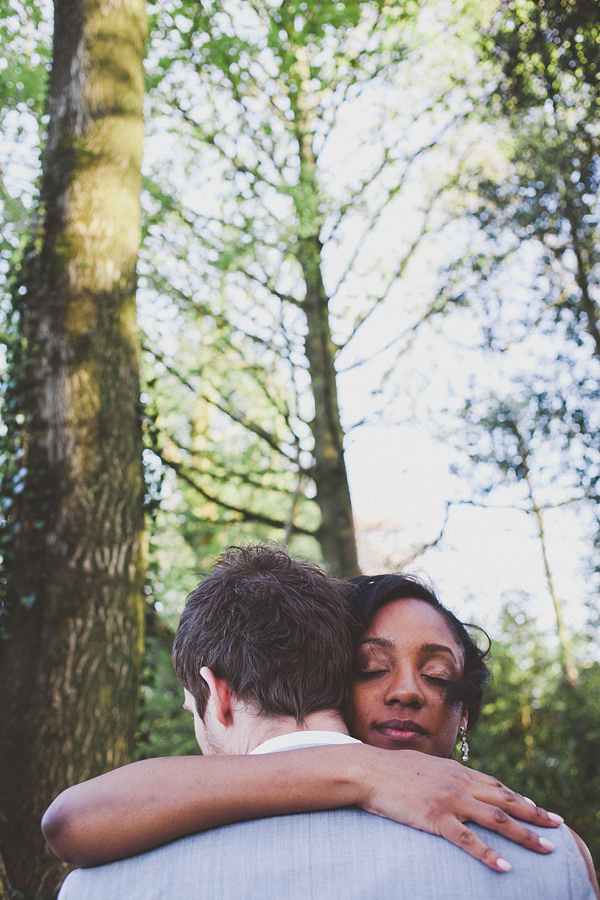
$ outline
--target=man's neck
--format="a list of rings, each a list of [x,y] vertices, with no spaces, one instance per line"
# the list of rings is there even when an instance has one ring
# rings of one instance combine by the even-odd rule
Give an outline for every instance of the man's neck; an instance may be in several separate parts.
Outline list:
[[[237,739],[238,747],[233,752],[239,754],[249,754],[261,744],[277,736],[298,732],[317,731],[328,731],[348,735],[348,730],[340,714],[334,711],[320,711],[307,715],[301,725],[292,717],[268,717],[254,716],[248,722],[248,728],[242,729]]]

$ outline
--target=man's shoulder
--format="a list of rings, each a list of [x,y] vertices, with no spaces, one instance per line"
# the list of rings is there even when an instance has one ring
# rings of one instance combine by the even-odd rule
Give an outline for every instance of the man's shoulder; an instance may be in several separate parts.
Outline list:
[[[138,857],[69,876],[60,900],[91,900],[100,897],[118,897],[124,900],[154,900],[175,895],[180,900],[239,900],[240,895],[252,900],[267,896],[310,897],[325,900],[341,895],[351,900],[377,896],[378,900],[400,900],[417,896],[422,900],[456,900],[489,895],[500,900],[527,895],[528,900],[592,900],[593,894],[586,889],[587,875],[581,872],[582,860],[566,827],[552,831],[557,850],[543,858],[486,831],[486,840],[513,863],[513,870],[505,875],[494,873],[443,839],[351,808],[332,811],[282,816],[231,825],[174,842]]]

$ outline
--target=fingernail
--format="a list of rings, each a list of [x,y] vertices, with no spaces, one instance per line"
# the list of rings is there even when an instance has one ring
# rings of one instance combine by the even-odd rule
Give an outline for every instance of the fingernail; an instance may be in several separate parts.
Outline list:
[[[509,862],[502,858],[498,858],[496,863],[498,868],[506,872],[510,871],[512,867]]]
[[[558,824],[563,824],[565,819],[561,816],[552,812],[548,812],[548,816],[550,819]]]
[[[533,800],[532,801],[529,797],[523,796],[523,799],[530,803],[532,805],[536,806],[536,805]]]
[[[555,846],[553,843],[546,839],[540,837],[539,840],[539,844],[543,849],[550,850],[548,851],[554,850]]]

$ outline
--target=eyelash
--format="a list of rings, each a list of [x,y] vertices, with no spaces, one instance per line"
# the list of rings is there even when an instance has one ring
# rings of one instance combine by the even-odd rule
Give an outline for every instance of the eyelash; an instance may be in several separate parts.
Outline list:
[[[360,671],[357,673],[357,677],[364,679],[374,678],[386,674],[388,670],[369,670],[365,671]],[[444,678],[423,674],[423,678],[436,685],[445,686],[449,684],[451,680],[450,678]]]
[[[387,673],[387,670],[368,670],[366,671],[362,670],[357,673],[359,678],[367,679],[373,677],[379,676]]]

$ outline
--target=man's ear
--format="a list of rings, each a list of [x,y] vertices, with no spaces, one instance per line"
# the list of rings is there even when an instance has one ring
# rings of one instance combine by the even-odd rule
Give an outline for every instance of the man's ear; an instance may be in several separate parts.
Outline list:
[[[208,703],[212,703],[216,719],[225,727],[233,724],[233,694],[227,681],[223,678],[215,675],[209,667],[205,666],[200,669],[200,675],[206,682],[209,688],[210,694]]]

